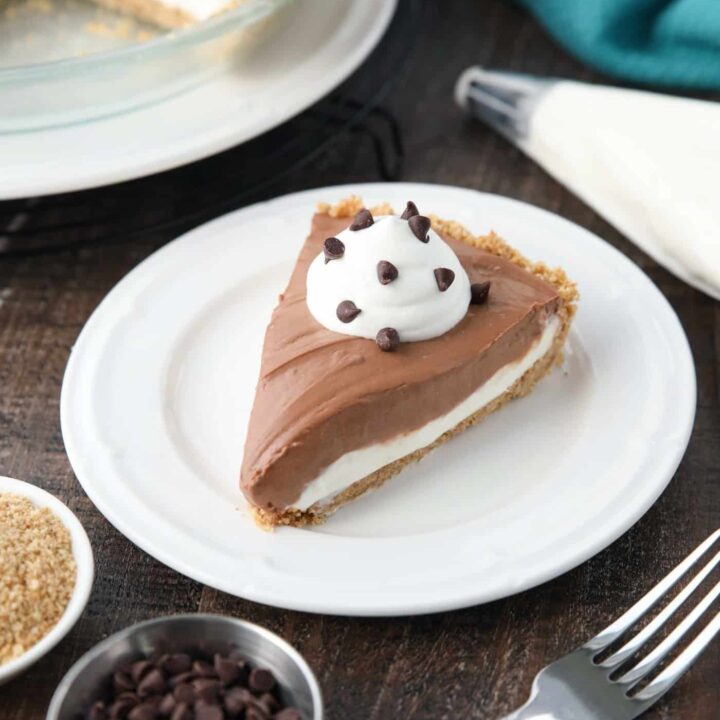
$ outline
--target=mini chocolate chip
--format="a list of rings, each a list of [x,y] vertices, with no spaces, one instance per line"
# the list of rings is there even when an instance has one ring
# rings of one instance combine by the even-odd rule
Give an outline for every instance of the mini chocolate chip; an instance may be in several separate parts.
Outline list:
[[[241,713],[245,708],[253,703],[254,699],[253,695],[248,689],[244,688],[233,687],[228,690],[224,697],[224,706],[230,717],[235,717]]]
[[[192,667],[193,672],[199,677],[216,677],[216,673],[214,667],[208,662],[204,660],[197,660],[193,662]]]
[[[257,692],[264,693],[271,691],[275,686],[276,682],[274,676],[271,671],[261,668],[256,668],[251,671],[249,681],[249,685],[251,689]]]
[[[438,268],[434,270],[434,274],[438,288],[442,292],[446,291],[452,284],[456,275],[451,269],[445,268]]]
[[[257,706],[251,706],[246,709],[245,720],[270,720],[270,715],[266,713],[263,709]]]
[[[147,660],[142,660],[135,662],[131,665],[130,672],[132,678],[136,684],[139,684],[140,682],[154,667],[153,663]]]
[[[259,699],[260,705],[271,715],[275,712],[280,708],[280,704],[273,694],[268,693],[264,693]]]
[[[399,333],[394,328],[388,327],[380,330],[376,336],[376,343],[381,350],[385,352],[391,352],[397,349],[400,343]]]
[[[356,215],[352,223],[348,228],[352,231],[358,231],[370,227],[375,222],[369,210],[363,207]]]
[[[178,703],[183,703],[192,704],[195,700],[195,691],[192,685],[188,683],[183,683],[178,685],[174,688],[173,695],[175,699]]]
[[[122,693],[116,694],[115,700],[134,699],[136,702],[136,704],[140,702],[140,699],[135,691],[123,691]]]
[[[323,248],[325,259],[325,265],[332,260],[336,260],[343,257],[345,250],[345,246],[342,241],[335,237],[329,237],[324,241]]]
[[[153,667],[144,677],[140,682],[137,689],[139,697],[144,698],[153,695],[161,695],[164,691],[166,686],[163,674],[159,669]]]
[[[170,720],[193,720],[193,715],[191,710],[189,706],[184,703],[179,703],[175,708],[170,716]]]
[[[431,221],[426,216],[416,215],[409,218],[408,225],[413,233],[421,242],[425,243],[429,242],[429,237],[428,233],[431,226]]]
[[[397,267],[388,261],[382,260],[377,265],[377,275],[379,280],[382,285],[386,285],[397,279],[399,273]]]
[[[118,671],[113,674],[113,686],[116,692],[130,691],[135,689],[136,685],[128,672]]]
[[[487,301],[491,284],[490,280],[482,283],[475,283],[471,285],[471,303],[479,305],[484,303]]]
[[[217,680],[209,678],[200,678],[192,682],[192,685],[196,698],[204,701],[210,703],[216,702],[219,694],[222,688],[222,683]]]
[[[223,710],[217,705],[208,703],[200,699],[195,705],[194,710],[195,716],[194,714],[195,720],[223,720]]]
[[[118,720],[126,718],[131,710],[140,704],[139,698],[133,693],[125,692],[115,699],[110,708],[110,720]]]
[[[164,716],[169,717],[177,704],[175,699],[172,693],[167,693],[162,699],[158,707],[160,714]]]
[[[239,675],[234,684],[234,685],[242,687],[247,687],[250,673],[250,668],[246,662],[240,661],[237,666],[239,671]]]
[[[187,683],[195,679],[196,675],[193,671],[188,671],[175,675],[170,678],[168,682],[171,688],[177,687],[178,685]]]
[[[87,720],[108,720],[108,715],[104,701],[96,701],[91,707],[87,713]]]
[[[162,666],[169,675],[173,676],[190,671],[192,664],[192,659],[188,654],[182,653],[178,653],[176,654],[168,655],[163,661]]]
[[[351,323],[362,311],[350,300],[343,300],[337,307],[336,314],[339,320],[344,323]]]
[[[225,658],[218,654],[214,655],[214,668],[218,676],[223,683],[229,684],[235,681],[240,675],[240,668],[236,662],[228,658]]]
[[[137,706],[132,709],[127,716],[128,720],[156,720],[159,714],[159,712],[156,706],[150,703],[144,703]]]
[[[292,707],[288,707],[283,709],[275,715],[273,720],[302,720],[302,717],[300,713],[297,709]]]
[[[401,219],[408,220],[412,217],[420,215],[418,209],[414,202],[408,201],[405,209],[401,216]]]

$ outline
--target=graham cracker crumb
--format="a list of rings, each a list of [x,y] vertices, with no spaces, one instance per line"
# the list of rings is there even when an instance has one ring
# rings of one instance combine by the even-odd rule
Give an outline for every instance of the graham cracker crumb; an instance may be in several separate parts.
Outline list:
[[[0,665],[20,656],[43,638],[59,621],[67,606],[75,586],[76,570],[70,535],[63,523],[47,508],[38,508],[29,499],[10,493],[1,493],[0,498]]]
[[[362,199],[357,196],[351,196],[334,205],[322,202],[316,203],[316,209],[319,214],[326,214],[334,218],[353,217],[364,205]],[[395,214],[392,207],[389,203],[385,202],[369,208],[373,215],[388,215]]]

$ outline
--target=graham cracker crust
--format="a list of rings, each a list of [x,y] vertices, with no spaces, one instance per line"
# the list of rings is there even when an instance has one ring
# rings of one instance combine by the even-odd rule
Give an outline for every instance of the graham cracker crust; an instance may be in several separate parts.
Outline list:
[[[267,530],[282,525],[300,527],[320,524],[339,508],[370,490],[378,488],[408,465],[421,459],[432,450],[466,429],[476,424],[511,400],[529,394],[540,379],[550,372],[552,368],[562,362],[564,346],[576,308],[578,293],[576,286],[561,268],[551,268],[541,262],[531,262],[493,232],[483,236],[475,236],[459,223],[441,219],[429,214],[433,228],[467,244],[507,259],[544,280],[555,288],[561,300],[557,315],[561,325],[550,349],[521,377],[504,393],[428,445],[393,462],[357,481],[323,505],[320,501],[304,511],[291,508],[276,513],[255,507],[251,507],[256,523]],[[335,217],[353,217],[364,205],[359,197],[351,196],[334,205],[319,203],[316,211]],[[384,203],[370,209],[374,215],[394,214],[390,204]]]
[[[135,17],[141,20],[163,28],[174,29],[188,26],[194,24],[194,18],[179,8],[171,8],[156,0],[96,0],[97,3],[111,10]]]
[[[196,23],[196,19],[190,14],[181,9],[168,6],[159,0],[94,0],[99,4],[111,10],[133,16],[144,21],[163,28],[172,29],[187,27]],[[245,0],[229,0],[225,9],[229,9],[238,5]]]

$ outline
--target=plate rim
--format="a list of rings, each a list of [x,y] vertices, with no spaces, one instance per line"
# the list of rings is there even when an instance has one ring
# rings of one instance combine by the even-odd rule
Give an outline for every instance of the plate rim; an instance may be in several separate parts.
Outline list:
[[[504,196],[461,187],[429,183],[352,183],[304,190],[250,205],[212,220],[180,236],[147,257],[114,286],[93,312],[80,333],[71,352],[63,379],[60,403],[61,427],[68,457],[80,484],[98,509],[117,530],[144,551],[170,567],[196,581],[238,597],[291,610],[339,615],[366,616],[404,616],[446,611],[486,603],[530,589],[559,576],[583,563],[608,546],[628,530],[648,511],[671,482],[688,446],[695,420],[697,384],[694,362],[688,340],[678,316],[663,294],[642,269],[619,250],[587,229],[555,213],[525,202]],[[380,196],[390,190],[397,192],[399,188],[407,188],[407,193],[413,195],[413,188],[478,196],[543,215],[563,224],[589,242],[598,243],[638,278],[654,296],[666,314],[666,319],[674,328],[678,361],[683,365],[687,383],[686,404],[678,413],[678,432],[679,442],[669,451],[664,451],[656,475],[660,478],[621,520],[609,525],[597,540],[570,554],[561,562],[529,575],[518,584],[489,592],[480,589],[457,594],[451,599],[435,596],[428,600],[415,599],[411,602],[394,599],[368,605],[366,597],[355,603],[338,605],[336,601],[317,599],[313,602],[297,601],[290,597],[257,589],[239,596],[236,587],[222,582],[202,569],[188,565],[184,560],[140,537],[93,491],[88,491],[76,467],[83,464],[72,437],[68,435],[71,390],[76,379],[75,366],[88,336],[92,333],[105,304],[130,276],[148,263],[157,262],[177,244],[212,230],[214,225],[233,224],[238,216],[275,203],[307,200],[312,205],[320,196],[327,200],[351,194]]]

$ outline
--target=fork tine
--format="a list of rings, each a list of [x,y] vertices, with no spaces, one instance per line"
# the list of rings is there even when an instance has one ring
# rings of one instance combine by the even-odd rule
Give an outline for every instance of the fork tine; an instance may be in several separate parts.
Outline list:
[[[682,605],[695,590],[715,568],[720,562],[720,552],[718,552],[673,599],[655,618],[616,652],[601,663],[601,667],[611,668],[619,665],[630,657],[642,647],[666,622]]]
[[[633,697],[641,701],[653,703],[672,687],[677,681],[692,665],[707,646],[720,631],[720,611],[714,617],[682,653],[645,688]]]
[[[697,605],[659,645],[655,648],[633,668],[619,678],[618,681],[624,683],[631,683],[646,676],[686,634],[720,595],[720,582],[718,582]]]
[[[658,602],[686,573],[695,563],[720,537],[720,529],[718,529],[703,542],[641,599],[614,622],[585,644],[584,648],[593,651],[602,650],[612,643]]]

